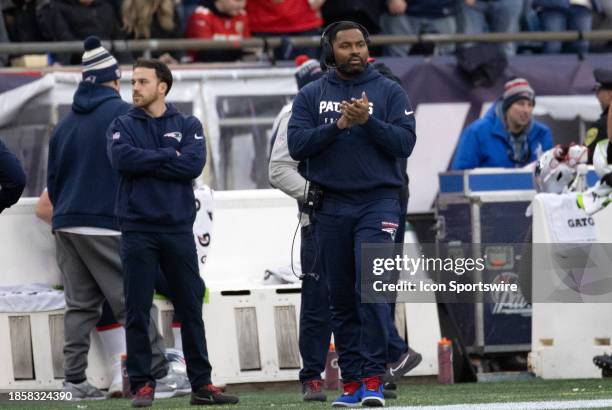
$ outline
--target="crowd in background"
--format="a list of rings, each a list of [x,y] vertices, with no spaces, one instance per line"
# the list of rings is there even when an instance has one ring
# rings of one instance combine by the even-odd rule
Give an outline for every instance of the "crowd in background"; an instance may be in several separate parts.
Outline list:
[[[77,41],[94,34],[104,40],[131,39],[161,39],[194,38],[235,40],[243,38],[273,36],[317,36],[328,23],[341,20],[352,20],[360,23],[372,34],[404,34],[409,35],[437,33],[445,34],[495,32],[589,30],[612,28],[612,0],[276,0],[0,0],[3,16],[0,26],[0,42]],[[544,42],[507,43],[502,45],[505,54],[609,51],[610,44],[591,44],[583,40],[564,44],[558,41]],[[204,50],[196,52],[153,53],[153,57],[157,57],[168,63],[202,61],[234,61],[246,57],[241,50],[223,51]],[[423,48],[406,45],[396,45],[375,50],[375,54],[397,56],[423,53]],[[274,51],[276,59],[290,59],[305,52],[315,58],[316,49],[298,49],[285,42]],[[56,54],[50,57],[53,63],[66,64],[80,64],[80,54]],[[439,54],[451,54],[457,48],[452,44],[443,44],[428,52]],[[121,63],[130,63],[136,56],[130,53],[118,56]],[[9,65],[9,56],[4,55],[0,60],[3,65]]]

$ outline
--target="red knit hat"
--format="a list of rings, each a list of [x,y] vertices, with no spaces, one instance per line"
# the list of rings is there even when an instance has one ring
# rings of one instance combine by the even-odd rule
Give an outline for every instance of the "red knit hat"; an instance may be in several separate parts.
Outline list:
[[[535,106],[535,93],[526,79],[522,78],[517,78],[507,82],[504,87],[504,93],[502,99],[502,108],[505,112],[513,103],[522,99],[526,99],[531,101]]]

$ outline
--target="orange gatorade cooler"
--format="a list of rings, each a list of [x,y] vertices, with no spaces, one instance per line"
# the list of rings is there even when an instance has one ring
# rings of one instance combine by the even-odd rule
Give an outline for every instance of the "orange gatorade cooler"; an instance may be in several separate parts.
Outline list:
[[[329,349],[326,362],[325,371],[325,378],[324,385],[325,389],[330,390],[337,390],[339,387],[339,374],[338,357],[333,343],[330,343]]]
[[[453,368],[452,347],[452,341],[444,336],[438,343],[438,383],[443,384],[453,384],[454,382]]]

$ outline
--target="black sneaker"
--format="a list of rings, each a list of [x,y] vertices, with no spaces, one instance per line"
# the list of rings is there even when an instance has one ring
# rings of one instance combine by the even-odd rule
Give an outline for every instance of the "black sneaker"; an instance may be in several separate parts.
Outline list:
[[[397,390],[397,386],[394,382],[390,381],[388,381],[383,383],[383,388],[386,390],[394,391]]]
[[[153,402],[155,390],[151,383],[147,383],[139,388],[138,388],[132,399],[131,406],[136,408],[141,407],[148,407],[152,406]]]
[[[326,401],[326,396],[322,390],[322,380],[318,379],[314,379],[316,380],[310,380],[302,383],[303,401]]]
[[[384,382],[395,381],[416,367],[422,360],[422,355],[409,348],[408,347],[408,351],[404,354],[395,362],[389,365],[383,378]]]
[[[612,356],[607,354],[603,354],[603,355],[594,356],[593,361],[595,365],[603,370],[611,370],[612,368]]]
[[[239,398],[235,396],[226,394],[222,392],[222,390],[211,384],[201,386],[196,392],[192,392],[191,396],[190,405],[205,405],[228,404],[236,404],[239,402]]]
[[[394,391],[388,390],[387,390],[383,388],[383,395],[384,399],[397,399],[397,395]]]

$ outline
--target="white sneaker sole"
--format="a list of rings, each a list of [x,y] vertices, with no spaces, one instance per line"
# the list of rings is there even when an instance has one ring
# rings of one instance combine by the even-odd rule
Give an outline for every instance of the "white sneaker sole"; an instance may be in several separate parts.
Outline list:
[[[101,396],[103,397],[95,397],[77,398],[73,397],[70,399],[65,399],[64,401],[68,402],[75,401],[94,401],[105,400],[108,398],[105,396]]]
[[[374,397],[367,397],[363,399],[362,400],[361,405],[365,407],[383,407],[385,406],[385,402],[384,398]]]
[[[175,396],[176,396],[177,392],[176,389],[175,391],[167,392],[159,392],[155,391],[154,396],[155,399],[162,399],[171,398]]]
[[[337,402],[333,402],[332,405],[332,407],[338,407],[349,408],[360,407],[361,405],[361,403],[351,403]]]

